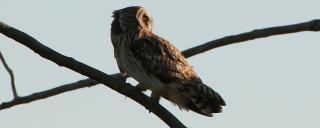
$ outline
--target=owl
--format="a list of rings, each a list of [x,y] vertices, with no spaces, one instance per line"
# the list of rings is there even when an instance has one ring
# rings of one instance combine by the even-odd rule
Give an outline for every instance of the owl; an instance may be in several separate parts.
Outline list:
[[[226,106],[222,97],[216,92],[208,86],[203,83],[196,73],[188,63],[186,59],[179,50],[168,41],[161,37],[153,33],[153,20],[150,14],[143,7],[137,6],[132,6],[113,11],[113,21],[111,25],[111,39],[114,49],[114,55],[121,73],[122,74],[133,78],[140,83],[136,87],[142,91],[147,90],[151,90],[151,98],[157,101],[162,97],[176,104],[181,110],[191,110],[202,115],[212,117],[212,113],[218,113],[222,111],[222,106]]]

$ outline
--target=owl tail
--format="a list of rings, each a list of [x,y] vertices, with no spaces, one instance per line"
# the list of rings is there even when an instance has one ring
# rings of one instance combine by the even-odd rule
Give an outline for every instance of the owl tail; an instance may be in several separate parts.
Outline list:
[[[209,87],[203,84],[197,87],[199,88],[196,89],[192,88],[193,92],[191,93],[191,97],[187,104],[186,105],[187,108],[195,112],[206,116],[211,117],[213,116],[212,113],[218,113],[222,112],[222,106],[224,106],[226,105],[222,97],[216,92]]]

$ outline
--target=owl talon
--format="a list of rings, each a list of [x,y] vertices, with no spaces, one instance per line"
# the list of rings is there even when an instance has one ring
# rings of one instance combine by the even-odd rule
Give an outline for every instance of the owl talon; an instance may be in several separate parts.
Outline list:
[[[140,84],[138,84],[134,87],[140,92],[146,91],[147,89],[147,88],[139,83]]]
[[[126,82],[126,81],[128,77],[129,76],[125,73],[120,73],[120,80]]]
[[[159,103],[160,100],[160,96],[152,92],[151,95],[151,97],[150,98],[154,101],[158,103]]]
[[[120,80],[124,82],[126,82],[127,78],[125,77],[120,77]]]

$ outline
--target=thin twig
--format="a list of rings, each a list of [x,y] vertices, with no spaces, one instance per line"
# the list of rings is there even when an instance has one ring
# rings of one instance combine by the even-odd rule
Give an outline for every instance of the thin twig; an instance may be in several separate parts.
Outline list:
[[[1,22],[0,23],[0,32],[10,38],[24,45],[40,55],[41,56],[55,63],[60,66],[63,66],[72,70],[88,77],[103,84],[120,93],[132,99],[138,103],[142,105],[157,116],[169,126],[176,128],[185,128],[184,124],[179,121],[176,117],[158,103],[151,99],[146,95],[140,92],[130,84],[124,82],[114,77],[104,73],[85,64],[74,59],[70,57],[65,56],[42,44],[34,38],[23,32],[7,25]]]
[[[22,96],[7,102],[4,102],[0,104],[0,110],[6,109],[17,105],[28,103],[34,101],[43,99],[60,94],[70,91],[76,90],[81,88],[94,86],[100,84],[100,83],[88,78],[86,79],[80,80],[75,82],[59,86],[54,88],[39,92],[26,96]],[[122,79],[123,75],[122,77],[119,72],[116,74],[110,75],[116,78]]]
[[[86,87],[89,87],[97,84],[99,83],[91,79],[85,79],[77,82],[64,85],[54,88],[40,92],[36,93],[26,96],[16,98],[11,101],[7,102],[4,102],[0,104],[0,110],[9,108],[16,105],[28,103],[33,101],[42,99],[57,95],[62,93]]]
[[[14,98],[14,99],[18,98],[18,96],[15,85],[15,81],[13,72],[8,65],[5,60],[1,52],[0,53],[0,57],[1,61],[3,64],[8,73],[9,73],[11,81],[11,86]]]
[[[215,40],[211,41],[195,47],[183,51],[184,56],[186,57],[190,57],[219,47],[228,45],[240,42],[242,42],[259,38],[262,38],[276,35],[293,33],[305,31],[320,31],[320,20],[318,19],[316,20],[312,20],[312,21],[295,24],[283,26],[273,27],[269,28],[259,29],[248,32],[230,36],[225,37]]]

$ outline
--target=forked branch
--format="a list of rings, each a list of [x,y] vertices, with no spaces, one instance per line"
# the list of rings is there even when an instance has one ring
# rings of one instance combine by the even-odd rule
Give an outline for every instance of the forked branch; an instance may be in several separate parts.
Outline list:
[[[100,82],[120,93],[127,96],[141,104],[154,113],[171,127],[186,127],[170,113],[164,108],[160,105],[156,103],[151,101],[147,96],[141,93],[136,91],[132,86],[124,83],[109,75],[103,73],[71,58],[58,53],[47,47],[43,45],[36,40],[25,33],[11,27],[1,22],[0,23],[0,32],[5,35],[28,47],[37,53],[41,56],[52,61],[61,66],[64,66],[77,72],[89,77],[93,80],[88,79],[80,81],[77,83],[73,83],[65,85],[52,89],[20,98],[18,99],[24,98],[29,100],[23,100],[18,102],[18,100],[14,101],[7,102],[0,105],[0,110],[6,108],[11,107],[18,104],[25,103],[56,95],[62,93],[80,88],[96,85]],[[183,53],[186,57],[190,57],[215,48],[227,45],[245,41],[277,35],[284,34],[306,31],[320,31],[320,20],[314,20],[307,22],[284,26],[275,27],[253,30],[253,31],[231,36],[229,36],[208,42],[204,44],[183,51]],[[96,82],[92,80],[98,81]]]
[[[55,63],[60,66],[63,66],[81,74],[90,78],[105,85],[118,92],[132,99],[142,105],[157,116],[167,124],[168,126],[176,128],[185,128],[185,126],[173,115],[167,110],[159,104],[144,94],[140,92],[135,88],[131,85],[124,82],[118,78],[111,76],[89,66],[70,57],[65,56],[42,44],[34,38],[23,32],[7,25],[1,22],[0,23],[0,32],[10,38],[24,45],[40,55],[41,56]]]
[[[14,99],[18,98],[18,96],[15,85],[15,80],[13,72],[6,62],[4,57],[3,56],[1,52],[0,53],[0,59],[9,75],[11,80],[11,86],[14,98]]]

